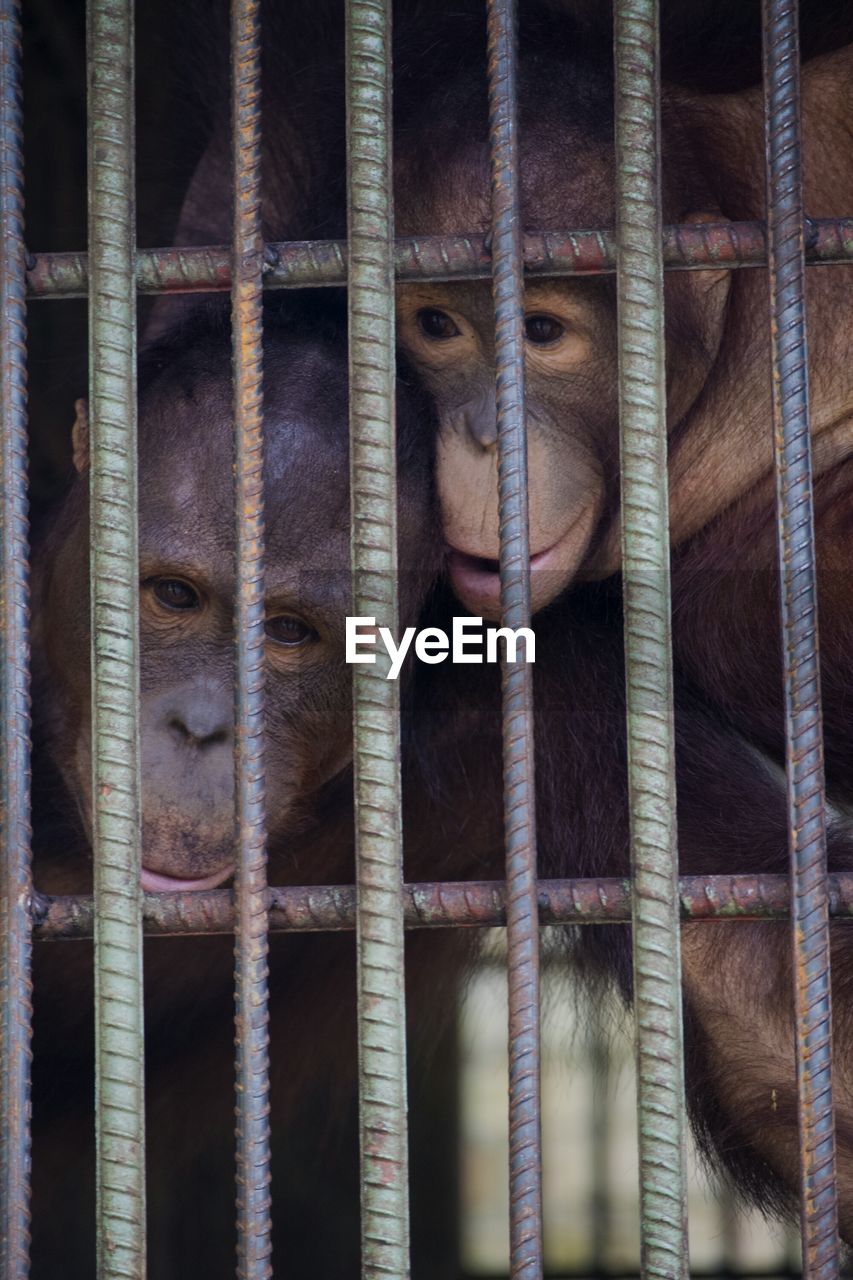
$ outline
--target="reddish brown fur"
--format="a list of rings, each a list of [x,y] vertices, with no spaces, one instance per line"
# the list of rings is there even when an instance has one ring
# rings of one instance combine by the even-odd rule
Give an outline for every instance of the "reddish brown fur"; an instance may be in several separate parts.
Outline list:
[[[695,872],[784,869],[786,837],[783,787],[771,764],[779,758],[778,687],[765,627],[774,610],[764,578],[745,589],[724,573],[729,550],[754,545],[756,569],[766,575],[769,507],[757,490],[685,549],[675,568],[681,867]],[[179,940],[148,945],[147,954],[151,1150],[152,1264],[158,1276],[231,1274],[231,1009],[229,941]],[[685,985],[690,1036],[690,1096],[700,1131],[750,1191],[768,1204],[785,1202],[795,1186],[787,932],[778,926],[702,925],[684,931]],[[625,874],[628,863],[620,609],[607,587],[578,590],[541,616],[538,627],[537,706],[537,790],[542,875]],[[351,939],[287,938],[273,942],[274,1124],[285,1151],[276,1182],[279,1255],[287,1268],[321,1273],[331,1171],[328,1163],[311,1187],[322,1215],[318,1224],[290,1183],[299,1133],[309,1151],[334,1093],[345,1113],[354,1085],[354,971]],[[405,710],[407,873],[409,879],[499,876],[502,862],[497,691],[493,673],[442,670],[413,677]],[[80,1169],[68,1156],[76,1150],[87,1173],[91,1065],[86,1047],[91,1041],[89,963],[84,947],[55,947],[38,951],[36,1070],[36,1224],[46,1231],[36,1240],[36,1265],[45,1274],[88,1274],[91,1239],[78,1226],[93,1221]],[[270,878],[281,883],[348,881],[353,876],[348,776],[344,770],[313,797],[312,812],[275,852]],[[839,513],[846,490],[841,469],[824,477],[824,541],[825,645],[830,777],[841,789],[847,750],[844,728],[846,593],[825,568],[842,562],[848,515]],[[436,1006],[436,975],[444,971],[451,986],[467,954],[467,937],[411,939],[409,970],[415,1019]],[[630,986],[626,930],[587,931],[583,949],[596,969]],[[730,162],[724,195],[749,217],[756,191],[737,176],[756,156],[733,146],[730,129],[716,135],[731,153],[711,160],[712,166]],[[565,223],[566,205],[548,193],[550,168],[530,169],[528,197],[537,225]],[[318,182],[312,160],[272,147],[273,169],[287,163],[271,198],[286,205],[307,175]],[[39,859],[40,884],[69,890],[89,887],[84,843],[76,861]],[[848,1054],[851,967],[844,932],[835,936],[839,1047]],[[85,676],[77,671],[77,704],[42,686],[63,738],[81,714]],[[842,1073],[840,1122],[842,1188],[848,1234],[851,1123]],[[265,212],[272,234],[307,234],[307,212],[273,207]],[[728,326],[719,359],[749,339],[755,309],[745,309]],[[830,836],[833,867],[851,865],[846,824],[836,819]],[[327,1260],[327,1274],[356,1273],[352,1219],[348,1250]],[[192,231],[193,203],[187,204],[187,234],[221,239],[221,208],[204,227]],[[578,221],[591,200],[604,212],[610,190],[578,187]],[[42,602],[44,634],[56,638],[68,619]],[[764,306],[759,277],[740,272],[736,287]],[[695,326],[680,312],[673,331],[695,355]],[[756,1020],[752,974],[756,955],[764,966],[763,1000]],[[198,181],[224,191],[222,152]],[[669,282],[670,296],[695,286],[686,278]],[[738,393],[759,387],[751,370],[738,384]],[[829,360],[814,371],[830,394]],[[354,1192],[354,1159],[349,1149],[346,1192]],[[606,473],[615,475],[615,444],[609,441]],[[285,121],[273,142],[291,140]],[[725,483],[712,506],[733,496]],[[541,137],[552,147],[546,112]]]
[[[786,868],[780,663],[776,597],[767,282],[759,271],[667,277],[666,293],[672,535],[678,547],[674,564],[675,646],[678,665],[679,811],[683,870],[708,872]],[[786,930],[716,926],[705,936],[699,926],[685,933],[685,988],[691,1028],[691,1096],[700,1132],[759,1201],[778,1206],[797,1181],[789,946]],[[809,343],[822,610],[831,865],[848,868],[850,828],[842,806],[850,799],[849,663],[850,591],[847,582],[851,424],[850,335],[839,319],[849,308],[851,274],[840,267],[808,272]],[[486,481],[469,480],[462,458],[495,481],[482,430],[470,430],[494,362],[486,287],[476,284],[401,287],[402,339],[436,397],[448,457],[442,494],[449,541],[459,550],[480,557],[496,556],[497,514],[482,501]],[[525,227],[606,225],[613,221],[612,161],[603,79],[558,52],[520,65],[521,188]],[[546,602],[569,583],[574,573],[605,577],[619,567],[618,482],[615,474],[616,416],[612,411],[599,437],[605,393],[574,385],[559,364],[530,348],[526,357],[532,505],[554,499],[553,472],[564,469],[563,520],[585,503],[597,516],[568,548],[561,572],[533,574],[536,600]],[[664,218],[699,212],[714,219],[764,217],[762,100],[759,90],[711,99],[671,88],[663,99]],[[488,220],[488,169],[481,91],[461,76],[453,90],[421,105],[400,146],[399,188],[404,230],[482,231]],[[843,49],[803,69],[803,114],[806,209],[813,216],[839,216],[853,209],[853,169],[846,163],[853,113],[849,87],[850,49]],[[853,1097],[848,1076],[851,966],[845,932],[835,929],[840,1195],[844,1235],[853,1233],[853,1154],[848,1144]],[[602,325],[586,281],[553,284],[551,303],[538,283],[528,283],[526,313],[551,310],[572,331],[571,307],[583,304],[596,358],[613,350],[613,315]],[[675,337],[702,331],[694,316],[722,301],[715,340],[678,346]],[[419,335],[417,320],[424,307],[450,315],[457,335]],[[626,969],[616,949],[604,942],[597,957],[604,969]],[[756,1002],[752,971],[756,963],[766,971],[767,985]],[[598,105],[599,117],[589,124],[585,85]],[[487,532],[474,547],[464,540],[478,523]],[[763,1106],[773,1089],[773,1126],[765,1124]],[[463,103],[476,104],[474,138]],[[542,519],[553,540],[562,527]],[[599,377],[591,359],[579,371]]]

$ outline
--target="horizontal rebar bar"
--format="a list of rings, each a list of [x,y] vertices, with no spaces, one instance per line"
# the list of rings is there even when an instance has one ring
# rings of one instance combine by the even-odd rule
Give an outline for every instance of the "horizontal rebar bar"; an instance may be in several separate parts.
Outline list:
[[[678,880],[681,918],[693,921],[729,919],[735,921],[788,919],[791,888],[786,874],[689,876]],[[403,888],[406,928],[488,927],[505,925],[505,887],[502,881],[409,884]],[[629,922],[631,917],[631,886],[626,879],[542,880],[538,887],[540,924],[592,924]],[[270,930],[278,932],[317,932],[353,930],[355,918],[355,887],[347,886],[269,887]],[[232,890],[222,889],[202,892],[144,895],[144,929],[148,936],[195,934],[226,934],[233,931],[234,913]],[[36,940],[84,939],[92,936],[93,903],[90,895],[52,897],[34,892],[31,906]],[[830,915],[839,920],[853,919],[853,871],[829,875]]]
[[[763,224],[758,222],[666,226],[663,236],[664,269],[689,270],[760,267],[768,262]],[[137,288],[142,295],[226,291],[231,287],[231,252],[229,246],[141,249],[137,255]],[[527,233],[524,238],[525,273],[537,277],[605,274],[615,272],[615,235],[610,229]],[[491,261],[482,234],[445,237],[400,238],[396,241],[395,266],[397,279],[433,281],[491,277]],[[346,246],[342,240],[271,243],[265,246],[265,288],[343,286],[347,278]],[[29,299],[85,297],[88,283],[88,261],[86,252],[30,254],[27,277]],[[853,261],[853,218],[807,220],[805,225],[806,261],[811,264],[836,265]]]

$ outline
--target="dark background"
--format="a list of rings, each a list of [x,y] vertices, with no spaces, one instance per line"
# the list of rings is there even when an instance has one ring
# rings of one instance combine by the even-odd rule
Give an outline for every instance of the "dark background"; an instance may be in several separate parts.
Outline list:
[[[26,236],[30,252],[86,249],[85,11],[82,0],[24,0],[24,73]],[[137,6],[137,221],[140,246],[170,244],[184,188],[212,123],[203,89],[209,26],[222,29],[222,3],[213,0],[190,5],[168,0],[145,0]],[[31,483],[35,524],[69,476],[73,401],[86,393],[86,302],[41,300],[29,305],[29,377],[31,416]],[[454,1254],[455,1152],[452,1118],[455,1102],[453,1034],[437,1043],[428,1071],[412,1070],[414,1240],[422,1277],[447,1274],[441,1264]],[[664,76],[706,91],[725,92],[758,82],[761,67],[760,0],[662,0],[662,45]],[[312,1224],[320,1245],[331,1221],[341,1230],[356,1230],[357,1197],[351,1160],[325,1183],[325,1198],[319,1203],[304,1182],[301,1162],[315,1131],[316,1115],[306,1116],[305,1130],[276,1172],[276,1185]],[[802,0],[803,56],[810,57],[853,39],[853,5],[825,0]],[[610,38],[609,10],[603,0],[573,0],[579,36],[595,55],[607,56]],[[233,1189],[219,1186],[207,1206],[229,1214]],[[561,0],[520,0],[524,6],[556,9]],[[355,1143],[354,1116],[350,1116],[345,1145]],[[298,1261],[291,1256],[285,1270],[299,1274]],[[296,14],[294,0],[281,0]]]

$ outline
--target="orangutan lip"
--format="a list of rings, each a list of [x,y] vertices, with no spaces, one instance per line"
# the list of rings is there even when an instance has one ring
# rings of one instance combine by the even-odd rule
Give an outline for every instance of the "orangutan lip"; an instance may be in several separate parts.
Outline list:
[[[494,612],[500,605],[499,561],[493,559],[478,557],[450,547],[448,559],[448,568],[451,582],[462,597],[479,603]],[[547,568],[555,545],[531,555],[530,560],[531,572]]]
[[[449,547],[449,562],[451,573],[458,569],[471,573],[499,575],[500,566],[497,559],[480,557]],[[530,555],[530,570],[540,567],[546,558],[557,544]]]
[[[455,592],[468,607],[477,611],[484,616],[499,618],[501,609],[499,563],[496,559],[479,557],[450,547],[447,562],[450,581]],[[530,566],[532,573],[540,573],[552,569],[560,557],[560,548],[567,535],[550,546],[531,555]]]
[[[182,879],[151,871],[144,867],[141,868],[140,883],[144,892],[155,893],[171,893],[201,891],[215,888],[222,884],[234,874],[233,865],[205,877],[197,879]]]

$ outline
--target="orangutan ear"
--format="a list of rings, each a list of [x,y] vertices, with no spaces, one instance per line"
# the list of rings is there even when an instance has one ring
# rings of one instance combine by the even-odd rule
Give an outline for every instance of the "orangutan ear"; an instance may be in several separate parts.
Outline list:
[[[81,398],[74,402],[76,415],[72,431],[72,453],[74,466],[78,473],[83,473],[89,466],[89,422],[88,403],[86,399]]]
[[[701,294],[706,305],[713,313],[708,322],[712,330],[716,330],[721,321],[731,282],[731,271],[726,265],[715,268],[676,273],[680,276],[689,277],[689,283]],[[731,221],[719,212],[692,211],[684,215],[680,220],[682,225],[692,225],[709,224],[724,227]]]
[[[722,342],[731,283],[731,271],[727,266],[716,268],[667,272],[665,279],[666,312],[667,316],[668,395],[669,425],[671,430],[689,409],[701,391],[716,359]],[[724,225],[729,221],[721,213],[689,212],[680,219],[682,225],[713,224]],[[683,347],[686,339],[690,346]]]

